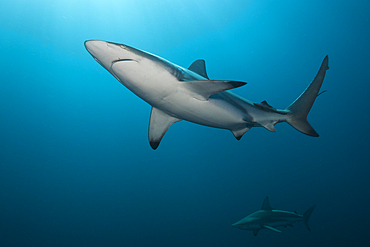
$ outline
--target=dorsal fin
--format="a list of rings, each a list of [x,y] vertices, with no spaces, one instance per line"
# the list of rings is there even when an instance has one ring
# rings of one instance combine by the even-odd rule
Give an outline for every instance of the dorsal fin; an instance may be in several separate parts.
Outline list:
[[[209,80],[206,70],[205,64],[205,60],[200,59],[195,61],[194,61],[189,67],[188,69],[196,73]]]
[[[268,197],[267,195],[263,202],[263,204],[261,210],[270,211],[274,209],[270,206]]]

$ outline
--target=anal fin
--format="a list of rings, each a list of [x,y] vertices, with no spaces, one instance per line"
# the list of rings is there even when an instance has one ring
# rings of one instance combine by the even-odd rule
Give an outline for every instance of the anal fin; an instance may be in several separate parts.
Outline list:
[[[251,127],[245,127],[245,128],[238,130],[231,130],[234,136],[237,140],[240,140],[245,133],[249,130],[250,130]]]
[[[161,110],[157,109],[159,108],[152,107],[149,126],[149,141],[150,145],[154,150],[158,147],[161,140],[168,129],[173,123],[183,120],[169,115]]]
[[[278,121],[268,121],[264,123],[261,123],[262,126],[268,130],[272,132],[276,132],[276,131],[275,127],[274,127],[277,122]]]

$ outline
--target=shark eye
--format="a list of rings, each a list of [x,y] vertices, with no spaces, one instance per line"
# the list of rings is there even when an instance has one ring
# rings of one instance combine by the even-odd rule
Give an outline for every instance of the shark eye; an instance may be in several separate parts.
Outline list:
[[[120,45],[121,48],[126,49],[126,46],[122,45]]]

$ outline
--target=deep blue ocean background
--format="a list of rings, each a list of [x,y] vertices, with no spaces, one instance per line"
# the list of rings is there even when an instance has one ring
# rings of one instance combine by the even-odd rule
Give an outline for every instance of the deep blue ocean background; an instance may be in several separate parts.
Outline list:
[[[179,0],[79,0],[13,0],[0,2],[0,69],[1,73],[0,94],[0,246],[119,246],[132,247],[147,246],[178,247],[201,246],[369,246],[370,196],[369,142],[370,76],[370,2],[363,0],[324,1],[320,0],[285,1],[257,0],[253,1]],[[197,59],[205,59],[209,78],[247,81],[247,85],[232,91],[254,102],[266,100],[272,106],[283,109],[297,98],[315,76],[325,55],[329,54],[329,68],[322,89],[328,91],[318,97],[308,117],[310,123],[321,136],[316,138],[303,135],[286,123],[278,124],[276,134],[261,128],[253,128],[238,142],[230,131],[205,127],[184,121],[174,124],[165,135],[158,149],[154,151],[149,146],[147,132],[151,107],[124,87],[89,55],[82,44],[90,38],[122,43],[156,54],[185,68]],[[260,209],[264,196],[269,196],[272,207],[302,213],[313,204],[317,205],[309,221],[311,232],[301,223],[282,229],[282,234],[262,229],[256,238],[251,232],[232,228],[231,224]]]

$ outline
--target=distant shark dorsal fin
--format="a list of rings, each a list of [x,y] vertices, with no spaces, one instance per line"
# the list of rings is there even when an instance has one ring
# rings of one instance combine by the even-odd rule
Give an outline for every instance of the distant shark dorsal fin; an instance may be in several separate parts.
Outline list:
[[[268,197],[267,195],[263,202],[263,204],[261,210],[270,211],[274,209],[270,206]]]
[[[246,84],[245,82],[236,81],[216,80],[198,80],[194,81],[183,81],[184,85],[191,91],[194,93],[193,96],[198,99],[201,100],[208,100],[209,96],[223,91],[242,86]]]
[[[164,112],[154,107],[152,107],[149,126],[149,142],[152,148],[155,149],[158,147],[161,140],[164,135],[170,126],[174,123],[183,120],[178,118],[171,116]]]
[[[201,59],[194,61],[189,67],[188,69],[196,73],[209,80],[206,70],[205,64],[205,60]]]
[[[277,229],[267,225],[262,225],[263,228],[270,230],[275,232],[282,233],[281,231]]]

